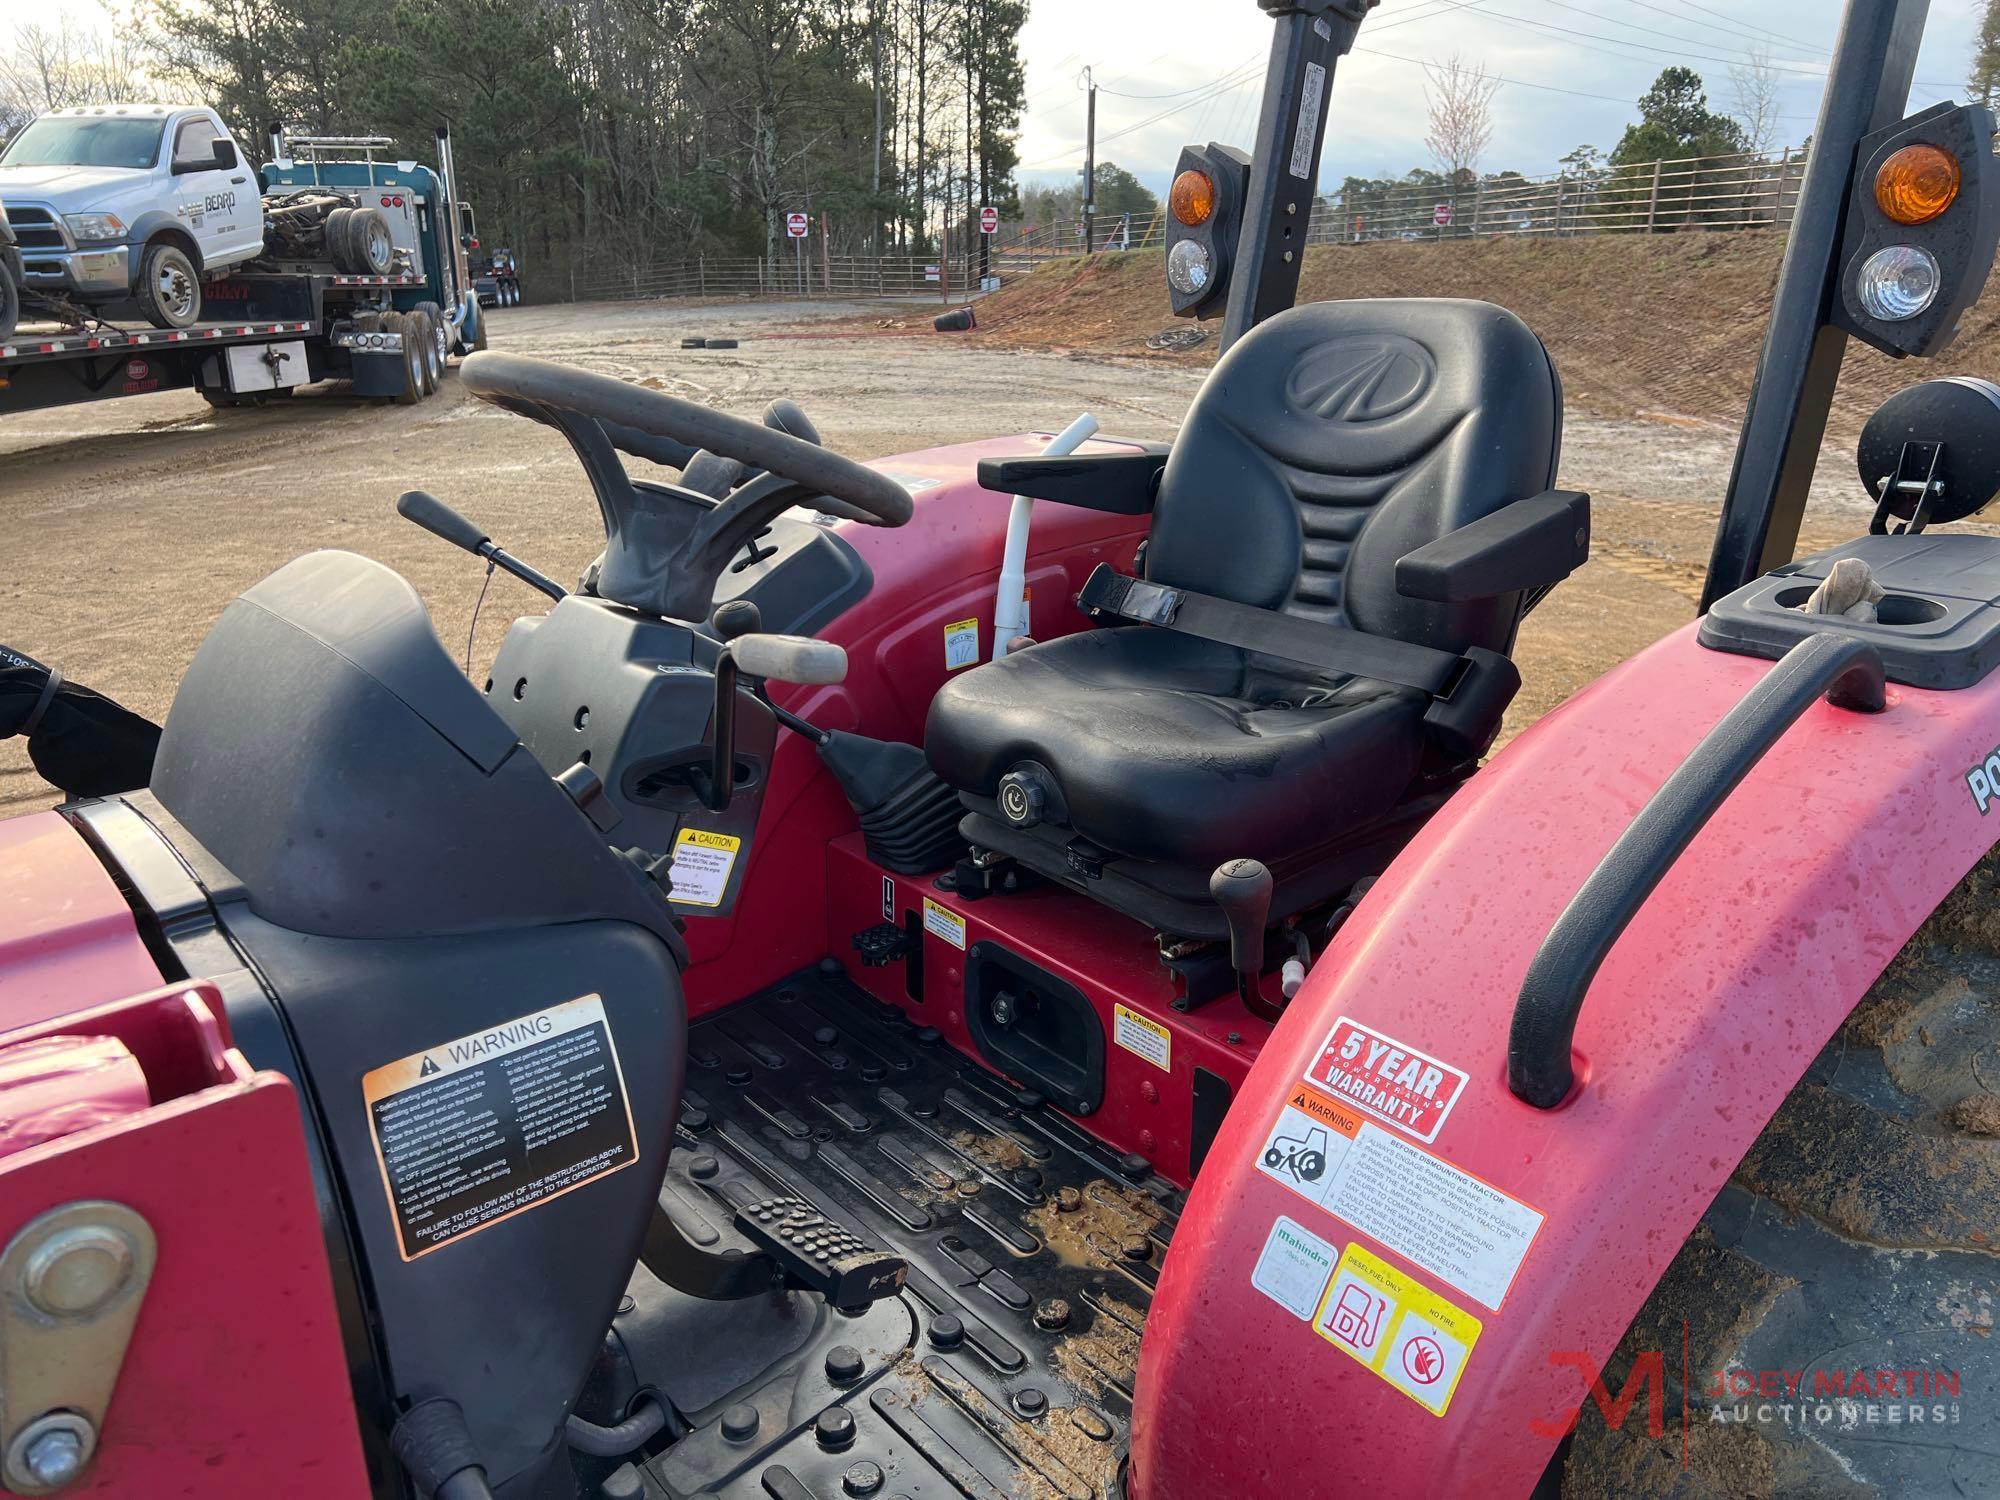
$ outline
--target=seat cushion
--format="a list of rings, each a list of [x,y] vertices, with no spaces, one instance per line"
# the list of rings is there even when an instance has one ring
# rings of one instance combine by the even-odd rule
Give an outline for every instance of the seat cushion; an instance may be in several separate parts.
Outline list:
[[[940,777],[965,792],[991,799],[1003,775],[1023,762],[1037,762],[1054,777],[1076,832],[1111,853],[1209,868],[1235,856],[1274,862],[1329,844],[1393,806],[1417,776],[1423,749],[1424,695],[1371,680],[1321,675],[1287,662],[1177,633],[1139,627],[1095,630],[1053,640],[949,679],[932,702],[925,750]]]

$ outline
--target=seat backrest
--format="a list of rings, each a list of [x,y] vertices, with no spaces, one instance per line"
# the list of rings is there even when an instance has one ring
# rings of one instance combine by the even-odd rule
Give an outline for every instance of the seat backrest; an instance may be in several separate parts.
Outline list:
[[[1405,599],[1394,589],[1395,560],[1419,546],[1555,483],[1562,419],[1561,384],[1543,345],[1517,316],[1491,303],[1448,299],[1380,299],[1313,303],[1274,316],[1240,340],[1209,374],[1187,415],[1162,477],[1144,570],[1152,580],[1332,624],[1451,650],[1510,650],[1522,607],[1518,595],[1458,605]]]

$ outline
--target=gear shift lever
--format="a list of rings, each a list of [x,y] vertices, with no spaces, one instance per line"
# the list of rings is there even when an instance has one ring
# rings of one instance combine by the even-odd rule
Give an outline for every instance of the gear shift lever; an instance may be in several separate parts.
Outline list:
[[[1253,1014],[1275,1020],[1275,1009],[1264,1000],[1259,989],[1259,977],[1264,966],[1265,940],[1274,883],[1268,868],[1255,859],[1234,859],[1221,864],[1210,877],[1209,892],[1223,914],[1228,925],[1232,966],[1236,975],[1239,994]]]

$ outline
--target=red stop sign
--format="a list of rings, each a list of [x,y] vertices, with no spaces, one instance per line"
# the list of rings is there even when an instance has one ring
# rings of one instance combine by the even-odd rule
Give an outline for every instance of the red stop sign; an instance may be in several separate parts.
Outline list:
[[[1452,220],[1453,209],[1451,202],[1438,202],[1434,208],[1434,225],[1441,227],[1449,225]]]
[[[989,235],[996,232],[999,224],[999,216],[996,206],[984,206],[980,209],[979,220],[981,232]]]

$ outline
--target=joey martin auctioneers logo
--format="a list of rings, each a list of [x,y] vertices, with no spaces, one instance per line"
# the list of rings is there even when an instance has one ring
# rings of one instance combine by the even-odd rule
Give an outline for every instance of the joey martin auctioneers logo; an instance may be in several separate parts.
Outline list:
[[[1814,1366],[1756,1369],[1734,1364],[1702,1372],[1689,1368],[1686,1324],[1682,1348],[1674,1352],[1681,1384],[1678,1419],[1683,1436],[1683,1464],[1687,1463],[1686,1437],[1696,1423],[1732,1423],[1837,1433],[1900,1427],[1926,1429],[1956,1425],[1960,1421],[1961,1371],[1934,1367],[1882,1368]],[[1654,1349],[1638,1352],[1615,1395],[1593,1359],[1582,1351],[1553,1351],[1548,1358],[1552,1367],[1575,1369],[1609,1430],[1624,1431],[1641,1405],[1645,1435],[1658,1439],[1668,1432],[1668,1351]],[[1561,1419],[1531,1419],[1530,1426],[1539,1437],[1560,1438],[1575,1429],[1582,1408]]]

